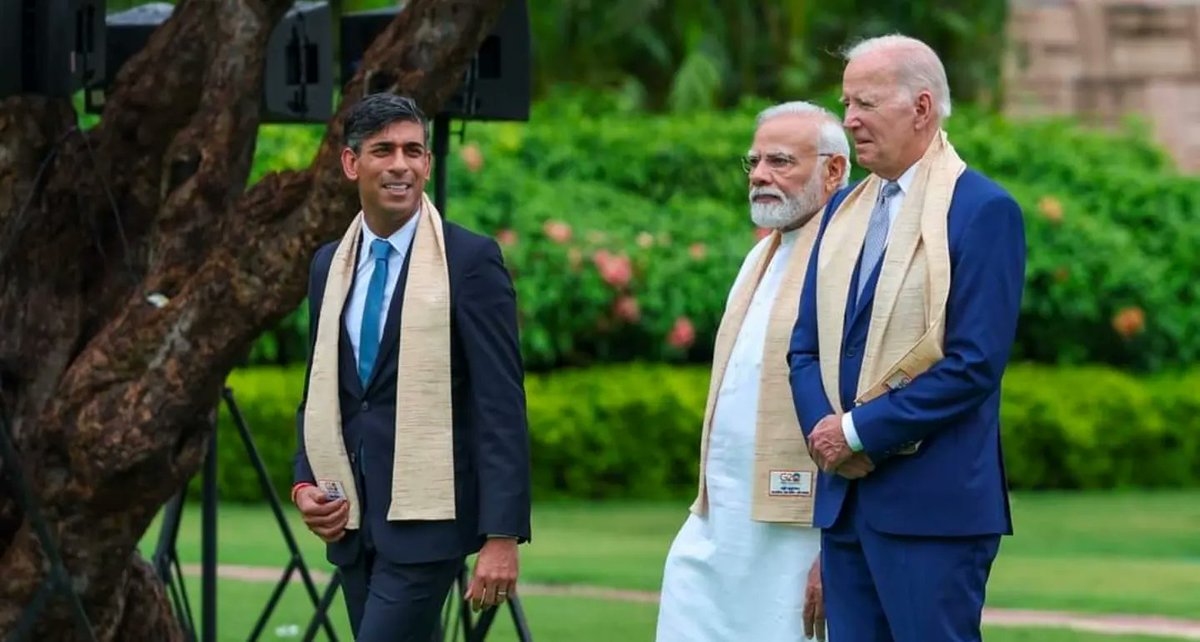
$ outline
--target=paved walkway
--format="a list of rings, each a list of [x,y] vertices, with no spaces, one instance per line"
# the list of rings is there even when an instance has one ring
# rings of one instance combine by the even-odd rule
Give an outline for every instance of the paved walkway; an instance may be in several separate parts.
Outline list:
[[[1200,621],[1156,616],[1084,614],[1046,611],[985,608],[984,623],[991,626],[1030,628],[1061,628],[1110,635],[1147,635],[1189,640],[1200,640]],[[520,592],[526,595],[574,596],[608,600],[653,604],[658,602],[658,593],[653,591],[627,590],[581,585],[520,584]],[[251,582],[276,582],[282,577],[282,569],[233,565],[221,565],[218,570],[219,578]],[[329,581],[329,574],[319,571],[312,571],[314,581],[321,585]],[[199,565],[183,565],[184,574],[200,575]],[[293,581],[298,581],[298,574],[293,573]]]

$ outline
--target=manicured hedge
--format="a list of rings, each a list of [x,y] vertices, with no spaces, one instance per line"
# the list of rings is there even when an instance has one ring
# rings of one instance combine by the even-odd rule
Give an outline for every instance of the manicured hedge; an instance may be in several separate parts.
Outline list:
[[[1021,364],[1010,368],[1005,380],[1002,413],[1006,464],[1013,489],[1047,489],[1200,486],[1200,372],[1168,377],[1138,378],[1106,368],[1055,368]],[[708,373],[703,367],[632,364],[562,371],[528,377],[527,390],[536,498],[681,497],[693,491]],[[260,368],[235,371],[228,380],[278,490],[284,497],[290,485],[296,405],[302,389],[303,368]],[[221,494],[226,499],[252,501],[260,497],[257,483],[228,417],[222,412],[219,446]]]

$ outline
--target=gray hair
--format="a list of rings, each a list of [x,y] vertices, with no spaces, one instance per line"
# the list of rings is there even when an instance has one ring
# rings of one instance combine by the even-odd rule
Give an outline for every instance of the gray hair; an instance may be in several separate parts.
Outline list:
[[[900,34],[890,34],[860,41],[845,52],[844,57],[849,62],[865,54],[886,50],[893,50],[900,55],[891,58],[896,66],[898,83],[914,96],[921,91],[927,90],[932,94],[935,112],[940,121],[949,117],[952,110],[950,90],[945,69],[940,59],[930,46],[919,40]]]
[[[804,115],[818,118],[818,153],[840,156],[846,159],[846,168],[843,174],[840,187],[848,185],[851,166],[849,144],[840,120],[831,112],[817,105],[803,101],[793,101],[772,106],[760,112],[756,119],[756,130],[767,121],[777,117],[788,115]]]

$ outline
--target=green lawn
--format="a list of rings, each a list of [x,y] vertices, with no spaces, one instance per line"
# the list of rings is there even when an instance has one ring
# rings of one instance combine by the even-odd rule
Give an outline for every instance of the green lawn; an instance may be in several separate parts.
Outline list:
[[[1016,494],[1013,505],[1017,534],[1004,540],[989,586],[989,606],[1200,617],[1200,496],[1200,492],[1157,492]],[[686,501],[663,503],[543,503],[534,507],[534,542],[522,552],[522,579],[529,582],[587,584],[656,591],[660,581],[663,558],[678,527],[686,517]],[[655,610],[652,605],[603,602],[578,598],[535,596],[525,598],[542,640],[650,639]],[[219,517],[219,547],[222,563],[281,567],[287,561],[283,542],[266,507],[223,505]],[[1085,634],[997,629],[989,633],[987,640],[1066,642],[1098,639],[1131,642],[1140,638],[1089,637]],[[177,545],[184,563],[199,560],[199,510],[189,506]],[[221,582],[221,601],[237,604],[264,603],[270,586]],[[288,512],[306,558],[316,568],[326,569],[321,544],[304,530],[292,510]],[[221,611],[236,630],[249,631],[254,613]],[[593,621],[603,624],[606,635],[601,639],[572,632]],[[154,543],[152,531],[143,547],[148,553]],[[293,598],[303,597],[298,586],[288,589]],[[261,598],[238,596],[240,592],[261,593]],[[305,607],[299,599],[294,606],[302,613]],[[235,627],[236,619],[249,619]]]
[[[656,605],[596,600],[571,597],[529,596],[521,599],[534,639],[538,642],[650,642],[654,636]],[[221,581],[218,594],[218,639],[222,642],[243,642],[251,631],[269,595],[270,585]],[[1165,638],[1138,636],[1111,636],[1052,629],[1015,629],[990,627],[984,630],[987,642],[1168,642]],[[284,593],[284,599],[260,638],[264,641],[298,639],[294,632],[305,630],[312,609],[297,586]],[[517,642],[516,631],[506,610],[500,614],[487,638],[489,642]],[[339,603],[331,615],[340,640],[351,640],[344,610]],[[194,600],[198,594],[198,580],[189,579],[189,594]]]

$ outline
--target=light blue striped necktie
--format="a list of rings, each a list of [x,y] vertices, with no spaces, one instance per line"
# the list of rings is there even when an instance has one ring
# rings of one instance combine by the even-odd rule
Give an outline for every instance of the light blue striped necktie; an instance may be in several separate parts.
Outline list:
[[[381,321],[384,295],[388,274],[388,260],[392,247],[386,240],[378,239],[371,242],[370,250],[371,256],[374,260],[374,268],[368,287],[360,329],[359,372],[361,382],[365,386],[372,372],[379,349]]]
[[[884,252],[889,228],[889,203],[900,191],[899,183],[887,181],[881,189],[879,198],[871,214],[862,252],[861,263],[858,279],[858,300],[861,301],[864,288]]]

